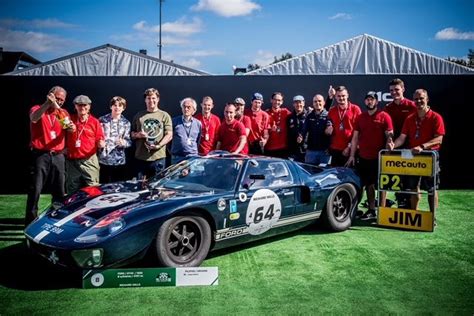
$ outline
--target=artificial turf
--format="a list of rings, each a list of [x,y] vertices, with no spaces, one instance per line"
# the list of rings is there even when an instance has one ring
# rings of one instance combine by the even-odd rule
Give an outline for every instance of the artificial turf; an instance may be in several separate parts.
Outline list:
[[[440,206],[437,213],[437,229],[432,233],[388,229],[358,220],[350,230],[340,233],[332,233],[319,230],[315,225],[296,232],[239,247],[212,253],[202,265],[219,267],[219,285],[206,287],[169,287],[83,290],[81,284],[79,275],[54,268],[27,254],[24,244],[22,227],[25,196],[0,196],[0,315],[26,314],[111,315],[125,314],[142,315],[162,314],[189,315],[266,315],[354,314],[443,314],[470,315],[474,314],[474,243],[472,235],[474,223],[474,191],[440,191]],[[48,203],[46,195],[41,200],[43,207]]]

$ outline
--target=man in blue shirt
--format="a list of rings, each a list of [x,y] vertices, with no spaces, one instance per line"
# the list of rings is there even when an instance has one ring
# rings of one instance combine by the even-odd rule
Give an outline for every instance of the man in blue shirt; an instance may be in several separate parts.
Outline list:
[[[188,156],[193,155],[198,155],[198,145],[201,138],[201,132],[202,126],[201,122],[193,117],[197,109],[197,104],[195,100],[189,97],[182,100],[180,103],[183,115],[177,116],[172,119],[173,131],[173,135],[171,151],[172,156],[171,163],[175,164],[183,160]]]
[[[317,93],[313,98],[313,110],[306,118],[301,134],[298,136],[297,141],[299,143],[306,141],[307,147],[305,158],[305,162],[316,165],[328,165],[330,158],[328,151],[330,143],[330,136],[332,132],[332,122],[328,117],[328,113],[325,108],[325,101],[323,96]]]

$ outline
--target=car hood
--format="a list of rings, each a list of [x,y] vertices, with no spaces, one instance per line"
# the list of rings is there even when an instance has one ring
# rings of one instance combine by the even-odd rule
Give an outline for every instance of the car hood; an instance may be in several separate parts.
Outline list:
[[[37,219],[25,229],[26,236],[37,241],[40,237],[43,243],[59,234],[62,242],[70,242],[78,235],[100,222],[127,216],[127,214],[138,211],[148,206],[171,200],[188,197],[190,196],[189,192],[181,192],[176,190],[160,188],[150,190],[140,181],[131,181],[84,188],[64,199],[64,203],[56,203],[52,205]],[[154,208],[158,210],[161,208]]]

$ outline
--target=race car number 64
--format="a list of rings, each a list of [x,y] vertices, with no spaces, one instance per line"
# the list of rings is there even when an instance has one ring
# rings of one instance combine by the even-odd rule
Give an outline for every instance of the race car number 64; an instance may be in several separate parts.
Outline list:
[[[253,195],[249,202],[246,215],[246,223],[248,226],[248,232],[252,235],[259,235],[269,230],[279,219],[281,215],[281,203],[279,197],[272,191],[268,189],[260,189]]]

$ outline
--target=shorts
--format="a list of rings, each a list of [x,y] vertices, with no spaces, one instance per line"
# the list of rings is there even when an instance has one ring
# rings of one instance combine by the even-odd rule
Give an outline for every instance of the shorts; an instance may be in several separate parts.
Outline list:
[[[422,176],[405,176],[405,179],[403,181],[404,189],[407,190],[413,191],[417,188],[420,188],[422,190],[428,191],[429,193],[433,193],[434,188],[438,189],[439,188],[440,180],[440,171],[439,162],[436,168],[437,171],[436,176],[436,180],[435,182],[434,177]]]
[[[429,193],[433,193],[434,188],[438,189],[440,181],[439,172],[436,178],[436,182],[435,184],[434,177],[418,176],[407,176],[404,180],[404,188],[407,190],[415,191],[414,190],[419,187],[422,190],[428,191]]]

